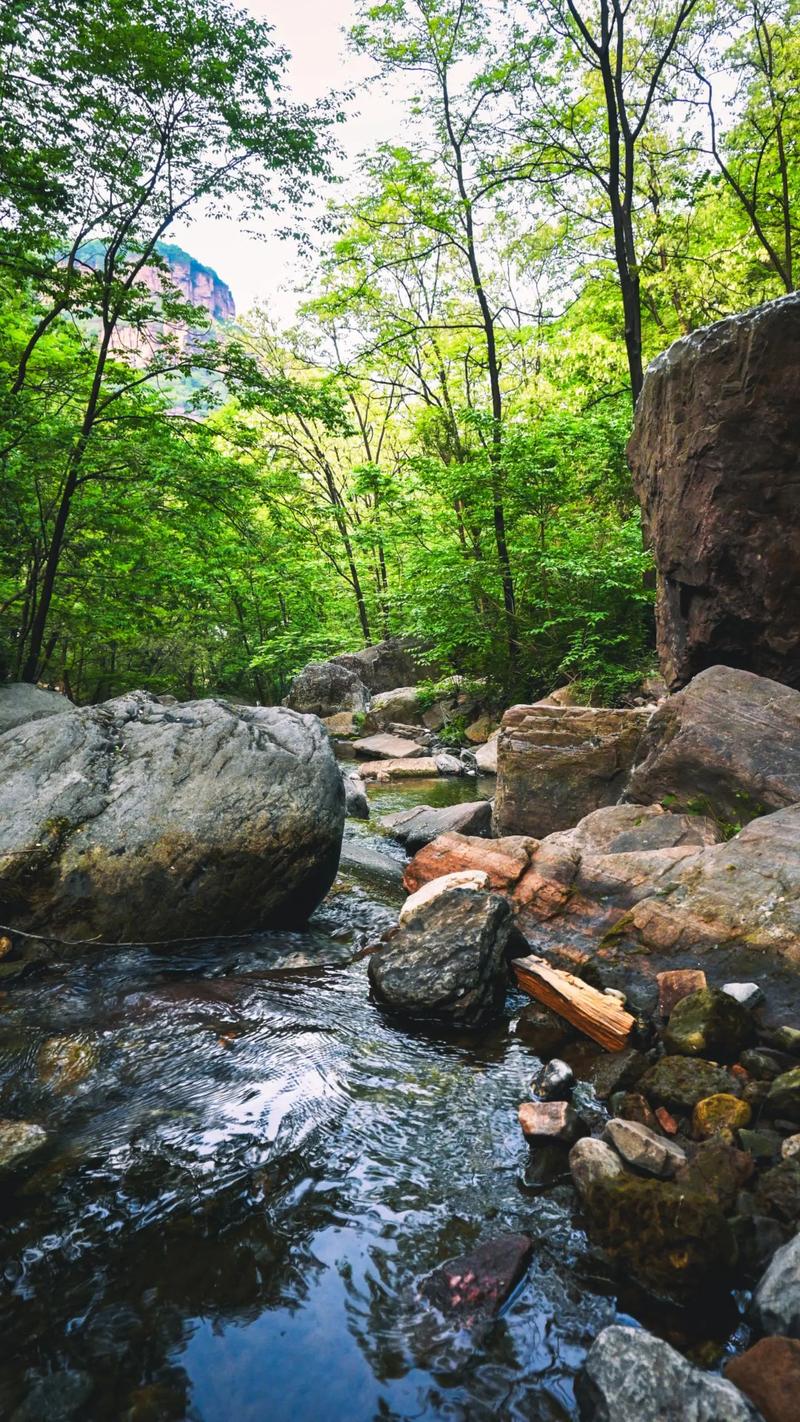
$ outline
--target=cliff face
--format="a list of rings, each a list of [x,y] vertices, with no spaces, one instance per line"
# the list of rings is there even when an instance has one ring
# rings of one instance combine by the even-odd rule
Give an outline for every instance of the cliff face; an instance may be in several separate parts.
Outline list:
[[[232,322],[235,318],[235,306],[231,290],[212,268],[205,266],[176,244],[160,244],[158,250],[168,264],[172,280],[188,301],[207,310],[214,320],[220,322]],[[161,290],[161,273],[149,267],[143,276],[150,290]]]

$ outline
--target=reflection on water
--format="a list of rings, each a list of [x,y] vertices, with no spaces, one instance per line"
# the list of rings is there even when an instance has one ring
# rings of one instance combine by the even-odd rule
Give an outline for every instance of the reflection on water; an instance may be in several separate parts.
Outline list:
[[[544,1191],[525,1185],[528,1156],[515,1119],[532,1071],[529,1050],[502,1025],[477,1040],[419,1034],[390,1024],[369,1001],[364,957],[348,963],[393,917],[359,887],[333,893],[308,934],[234,940],[170,956],[134,950],[80,960],[9,989],[0,999],[0,1115],[42,1122],[49,1148],[13,1191],[6,1182],[0,1203],[3,1256],[0,1296],[0,1416],[17,1419],[196,1419],[207,1422],[369,1422],[373,1419],[560,1419],[573,1416],[572,1379],[590,1340],[615,1312],[602,1271],[574,1220],[570,1186]],[[528,1231],[537,1243],[530,1279],[501,1319],[472,1337],[443,1322],[416,1296],[415,1281],[437,1263],[506,1228]],[[61,1072],[43,1069],[42,1044],[55,1036],[82,1047]],[[327,967],[303,968],[308,953]]]

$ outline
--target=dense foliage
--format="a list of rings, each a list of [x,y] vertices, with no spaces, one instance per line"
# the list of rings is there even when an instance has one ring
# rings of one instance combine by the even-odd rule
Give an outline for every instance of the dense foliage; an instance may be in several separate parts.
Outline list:
[[[160,246],[176,220],[203,209],[250,219],[276,206],[307,239],[302,207],[328,173],[336,108],[302,109],[285,96],[285,57],[268,26],[218,0],[145,0],[133,10],[119,0],[11,0],[0,22],[0,673],[60,685],[79,700],[102,698],[134,684],[184,695],[218,692],[275,700],[304,661],[400,632],[419,635],[446,666],[490,679],[499,697],[536,695],[569,678],[603,698],[620,698],[651,661],[651,577],[624,458],[633,402],[648,358],[692,328],[796,286],[800,171],[799,0],[426,0],[357,0],[351,41],[398,97],[397,138],[370,151],[318,226],[305,299],[292,329],[277,330],[263,310],[249,314],[235,331],[216,330],[172,288]]]

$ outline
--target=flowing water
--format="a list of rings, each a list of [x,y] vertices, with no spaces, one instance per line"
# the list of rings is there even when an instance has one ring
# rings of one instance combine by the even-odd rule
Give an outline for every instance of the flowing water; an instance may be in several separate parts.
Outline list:
[[[0,1116],[41,1122],[49,1140],[36,1166],[0,1196],[0,1416],[19,1422],[193,1419],[204,1422],[388,1422],[394,1419],[560,1419],[574,1417],[573,1378],[593,1335],[623,1309],[580,1227],[563,1160],[545,1187],[533,1173],[515,1116],[537,1062],[513,1029],[522,999],[509,995],[507,1019],[477,1038],[418,1031],[387,1020],[368,998],[363,950],[396,915],[395,884],[361,886],[348,874],[302,934],[275,934],[165,952],[130,949],[80,959],[9,987],[0,999]],[[536,1245],[531,1274],[497,1321],[470,1334],[438,1316],[418,1295],[416,1281],[438,1263],[503,1230],[527,1231]],[[389,788],[372,803],[380,811],[412,802],[419,791]],[[463,781],[444,794],[463,797]]]

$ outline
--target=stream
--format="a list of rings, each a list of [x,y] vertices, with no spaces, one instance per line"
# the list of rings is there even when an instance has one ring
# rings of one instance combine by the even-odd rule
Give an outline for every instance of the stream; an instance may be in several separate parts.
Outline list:
[[[606,1323],[634,1316],[672,1339],[705,1346],[710,1322],[648,1316],[641,1300],[622,1298],[581,1228],[563,1157],[546,1173],[534,1166],[515,1117],[538,1061],[514,1028],[525,998],[510,991],[506,1019],[477,1038],[414,1029],[386,1019],[369,1000],[364,950],[395,917],[402,896],[395,879],[350,866],[303,934],[277,933],[162,951],[134,948],[85,956],[8,987],[0,996],[0,1115],[39,1122],[48,1132],[48,1145],[17,1187],[0,1194],[2,1261],[0,1292],[0,1416],[22,1422],[192,1419],[196,1422],[402,1422],[413,1419],[552,1421],[576,1416],[572,1383],[589,1343]],[[428,1270],[493,1234],[511,1230],[531,1234],[536,1250],[529,1276],[495,1322],[468,1333],[439,1316],[418,1295],[416,1283]],[[372,817],[410,804],[476,797],[474,780],[374,788]],[[347,836],[401,861],[403,855],[377,834],[372,822],[347,824]],[[734,1317],[715,1321],[717,1348],[733,1335]]]

